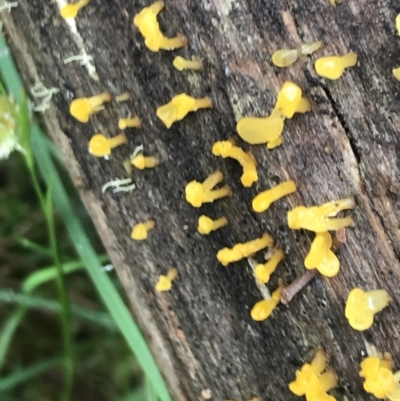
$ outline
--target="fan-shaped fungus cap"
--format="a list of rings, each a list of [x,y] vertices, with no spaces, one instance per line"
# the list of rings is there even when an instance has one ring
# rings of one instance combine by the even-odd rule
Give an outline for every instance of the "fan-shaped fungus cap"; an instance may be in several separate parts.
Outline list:
[[[231,191],[229,187],[225,186],[219,189],[212,189],[219,183],[223,181],[223,175],[221,171],[217,171],[212,174],[202,183],[196,182],[198,181],[193,181],[187,184],[185,190],[186,200],[194,207],[200,207],[204,203],[210,203],[217,199],[222,198],[227,196],[231,196]]]
[[[75,18],[76,18],[78,13],[80,9],[89,4],[90,0],[78,0],[78,2],[73,4],[68,4],[61,8],[60,11],[61,16],[65,19],[70,18],[74,19]]]
[[[177,70],[182,71],[186,69],[195,70],[203,70],[203,63],[201,59],[197,57],[193,56],[191,60],[184,59],[183,57],[179,56],[177,56],[173,61],[173,65]]]
[[[155,226],[155,222],[151,220],[144,223],[139,223],[136,225],[134,227],[131,234],[131,238],[135,240],[144,240],[148,238],[148,231],[154,228]]]
[[[136,156],[131,159],[131,164],[137,168],[141,170],[145,169],[146,168],[154,168],[158,166],[159,165],[159,161],[156,157],[150,156],[143,156],[143,154],[137,154]]]
[[[250,313],[253,320],[257,321],[261,321],[265,320],[270,316],[272,312],[280,302],[280,297],[283,287],[279,286],[272,294],[270,299],[257,302],[253,307]]]
[[[111,99],[111,95],[107,92],[88,98],[78,98],[71,102],[70,107],[70,113],[74,118],[83,123],[87,123],[91,115],[96,113],[104,109],[103,104],[105,102],[109,102]]]
[[[375,314],[385,308],[391,300],[391,298],[386,290],[376,290],[365,292],[359,288],[354,288],[349,294],[346,304],[345,315],[353,329],[361,331],[365,330],[371,327],[373,323]]]
[[[183,93],[172,98],[170,102],[158,108],[156,113],[157,117],[161,119],[168,129],[170,128],[174,122],[182,120],[189,112],[193,112],[199,109],[204,108],[211,108],[213,107],[211,99],[207,97],[199,99],[194,98]]]
[[[329,202],[319,206],[307,207],[303,206],[299,206],[289,211],[287,216],[288,220],[288,226],[292,229],[304,229],[320,233],[328,231],[335,231],[341,228],[353,225],[354,221],[350,216],[342,218],[332,218],[338,213],[344,210],[353,208],[355,205],[354,197],[349,197],[342,199]]]
[[[219,141],[214,144],[212,149],[212,153],[217,156],[220,156],[224,158],[230,157],[233,158],[239,162],[243,168],[243,174],[241,178],[241,182],[245,187],[249,187],[258,180],[258,176],[256,168],[256,163],[254,158],[252,155],[245,152],[239,147],[234,144],[233,142],[228,140],[229,141]]]
[[[187,43],[187,39],[184,35],[180,34],[173,38],[168,38],[164,36],[160,30],[159,24],[157,20],[157,15],[164,7],[164,1],[158,1],[147,7],[143,8],[139,13],[135,15],[133,22],[138,28],[145,40],[145,44],[150,51],[156,52],[161,49],[168,50],[172,50],[177,48],[184,47]]]
[[[89,152],[93,155],[99,157],[108,157],[111,153],[111,149],[123,144],[127,144],[127,140],[126,135],[122,133],[112,138],[107,138],[102,134],[97,134],[93,136],[89,142]]]
[[[272,253],[272,255],[268,262],[264,264],[257,264],[254,270],[254,273],[258,281],[264,284],[268,283],[270,276],[276,269],[280,261],[284,259],[284,254],[283,250],[279,248],[275,248]]]
[[[177,278],[178,272],[176,268],[171,268],[168,272],[166,276],[164,275],[160,275],[158,281],[156,285],[156,291],[161,292],[169,291],[172,287],[172,281],[173,281]]]
[[[327,392],[338,385],[338,379],[337,374],[333,371],[327,371],[319,376],[317,381],[313,380],[309,383],[309,386],[306,393],[306,401],[336,401],[335,397],[331,396]]]
[[[310,106],[307,100],[302,97],[302,91],[300,87],[294,83],[289,81],[285,82],[278,94],[277,101],[275,107],[285,118],[291,119],[296,112],[305,112],[310,110]]]
[[[352,67],[356,65],[357,61],[357,54],[352,52],[351,52],[343,56],[332,56],[322,57],[316,60],[315,65],[315,69],[318,75],[333,80],[339,79],[343,73],[346,68]]]
[[[311,248],[306,258],[304,263],[306,268],[310,270],[315,268],[323,275],[327,277],[331,277],[335,276],[338,272],[340,267],[340,263],[338,259],[335,254],[331,251],[332,243],[332,238],[329,232],[324,232],[322,233],[317,233],[315,238],[312,243]]]
[[[296,184],[291,180],[282,183],[268,190],[262,192],[256,196],[253,200],[252,204],[253,210],[259,213],[266,211],[270,206],[274,202],[278,200],[283,197],[295,192],[297,189]]]
[[[200,217],[198,221],[198,229],[199,233],[203,235],[207,235],[211,233],[211,231],[214,231],[226,225],[227,225],[228,221],[225,217],[222,217],[216,220],[212,220],[212,219],[204,215],[200,216]]]
[[[240,243],[236,244],[232,249],[224,248],[220,250],[217,254],[217,258],[222,265],[226,266],[230,263],[238,261],[251,255],[259,251],[272,245],[273,241],[272,237],[267,234],[264,234],[263,237],[250,241],[246,243]]]

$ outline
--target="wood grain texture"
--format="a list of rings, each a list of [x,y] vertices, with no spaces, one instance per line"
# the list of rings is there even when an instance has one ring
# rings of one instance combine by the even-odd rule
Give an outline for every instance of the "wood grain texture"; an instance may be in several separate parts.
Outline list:
[[[330,366],[339,373],[340,387],[332,392],[339,400],[368,399],[358,375],[359,363],[367,350],[391,351],[400,368],[399,327],[400,242],[399,127],[400,84],[391,76],[391,70],[400,63],[400,40],[393,25],[400,6],[395,0],[344,0],[336,9],[326,0],[167,0],[159,19],[163,31],[171,37],[180,31],[188,36],[189,48],[172,52],[150,53],[131,19],[147,3],[143,0],[93,0],[81,13],[76,23],[87,53],[93,56],[99,79],[96,83],[78,63],[64,65],[63,59],[81,52],[64,21],[59,17],[57,4],[41,0],[22,0],[10,16],[2,14],[12,50],[28,88],[39,78],[47,87],[58,86],[61,91],[43,118],[52,136],[62,151],[72,175],[83,179],[82,197],[94,220],[129,297],[134,315],[140,322],[176,401],[202,399],[201,391],[210,388],[213,400],[230,399],[246,400],[257,394],[264,400],[296,400],[287,387],[298,367],[311,359],[317,347],[322,346],[330,357]],[[262,296],[246,261],[222,267],[214,257],[219,249],[271,233],[284,248],[287,255],[267,287],[275,289],[279,277],[289,283],[304,271],[303,260],[312,239],[311,233],[288,230],[285,213],[297,204],[313,205],[352,194],[356,197],[355,228],[347,230],[347,242],[340,249],[341,271],[334,279],[317,278],[287,306],[280,305],[271,318],[259,324],[250,320],[249,310]],[[286,122],[283,145],[271,152],[263,146],[250,147],[259,164],[259,181],[249,190],[240,185],[241,169],[235,161],[213,157],[210,150],[214,141],[235,137],[235,121],[245,115],[268,116],[279,89],[286,79],[300,84],[313,109]],[[363,333],[352,331],[344,316],[344,304],[349,290],[357,285],[365,289],[386,288],[395,300],[377,317],[373,328]],[[110,161],[93,158],[87,153],[87,143],[93,132],[116,133],[117,119],[131,112],[143,118],[143,129],[128,131],[129,146],[115,150]],[[156,170],[132,172],[138,189],[131,194],[101,194],[102,184],[125,173],[121,162],[141,143],[146,154],[159,155],[162,164]],[[220,167],[235,196],[194,210],[184,199],[184,185],[194,179],[201,180]],[[191,114],[168,131],[155,116],[156,108],[182,91],[197,97],[211,96],[215,108]],[[116,95],[129,90],[133,100],[124,104],[112,103],[85,125],[77,122],[67,113],[70,100],[106,90]],[[336,82],[319,79],[312,68],[316,56],[356,51],[360,62]],[[298,192],[274,204],[266,213],[256,214],[250,209],[253,195],[289,177],[298,184]],[[272,67],[270,57],[274,50],[322,39],[326,48],[311,57],[305,57],[286,70]],[[196,233],[198,216],[203,213],[214,217],[227,215],[230,225],[207,237]],[[172,67],[174,55],[203,57],[206,66],[203,73],[179,72]],[[170,266],[178,267],[179,275],[172,292],[160,295],[153,290],[158,275],[166,272]],[[140,243],[130,241],[131,227],[137,222],[153,218],[157,224],[148,241]]]

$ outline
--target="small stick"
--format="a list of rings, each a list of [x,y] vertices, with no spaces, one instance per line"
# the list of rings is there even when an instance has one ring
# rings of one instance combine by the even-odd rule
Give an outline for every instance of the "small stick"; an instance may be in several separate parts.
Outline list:
[[[306,286],[318,273],[317,269],[311,269],[313,270],[308,270],[304,272],[304,273],[288,286],[283,289],[281,293],[281,303],[288,304],[296,294]]]
[[[345,243],[346,243],[346,230],[344,226],[336,231],[334,236],[333,239],[332,246],[332,250],[333,252],[337,251],[340,246]]]

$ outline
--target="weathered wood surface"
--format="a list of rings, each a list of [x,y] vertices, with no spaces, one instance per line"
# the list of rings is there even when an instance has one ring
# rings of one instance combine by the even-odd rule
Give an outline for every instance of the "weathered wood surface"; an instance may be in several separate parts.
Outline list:
[[[11,15],[2,14],[10,44],[27,86],[40,79],[47,87],[56,86],[62,90],[43,117],[51,135],[62,150],[73,177],[84,180],[80,191],[111,257],[175,400],[202,400],[202,390],[211,389],[212,399],[247,399],[256,394],[264,400],[295,400],[286,386],[303,362],[310,360],[316,348],[322,345],[330,356],[330,364],[340,375],[340,387],[332,393],[339,399],[367,399],[357,372],[363,353],[375,345],[379,351],[391,351],[400,367],[399,329],[400,239],[399,179],[399,117],[400,85],[391,75],[392,68],[400,64],[400,41],[393,24],[400,7],[396,1],[346,0],[334,9],[327,0],[187,0],[169,0],[159,18],[163,31],[171,36],[182,31],[189,39],[188,49],[171,52],[150,53],[132,22],[133,15],[150,2],[139,0],[93,0],[76,21],[85,51],[93,56],[99,79],[96,83],[78,63],[64,65],[63,58],[82,53],[65,22],[59,17],[57,4],[41,0],[21,0]],[[279,277],[290,282],[304,271],[303,260],[312,239],[311,233],[289,231],[285,212],[297,204],[317,204],[354,193],[357,200],[356,227],[347,231],[347,242],[338,252],[343,267],[335,279],[317,279],[287,306],[280,305],[273,317],[259,324],[250,320],[249,309],[262,297],[246,261],[222,267],[214,256],[220,248],[258,237],[269,231],[285,249],[286,257],[267,287],[275,288]],[[211,156],[212,142],[235,136],[235,120],[246,115],[267,115],[272,108],[279,88],[286,79],[298,83],[312,103],[312,111],[286,122],[283,145],[270,153],[264,146],[250,147],[259,163],[260,181],[249,190],[240,185],[241,170],[236,162]],[[271,66],[270,55],[277,49],[323,39],[325,47],[317,56],[356,51],[360,62],[335,83],[318,78],[312,68],[315,57],[303,58],[290,68],[281,70]],[[344,316],[344,303],[350,289],[356,285],[367,289],[386,288],[395,299],[389,308],[378,315],[373,328],[363,333],[352,331]],[[130,146],[116,150],[109,162],[88,155],[87,142],[94,132],[117,133],[116,120],[130,111],[144,119],[143,129],[128,131]],[[195,210],[184,199],[184,184],[194,179],[201,180],[219,167],[234,190],[234,197]],[[162,165],[154,171],[133,171],[137,190],[131,194],[102,194],[101,187],[105,182],[124,175],[122,161],[139,144],[144,144],[146,153],[160,156]],[[193,113],[168,131],[154,114],[157,107],[179,92],[212,97],[215,109]],[[113,103],[85,125],[77,122],[68,114],[69,102],[75,97],[100,93],[106,89],[116,95],[128,90],[134,98],[124,105]],[[256,193],[289,177],[296,182],[300,191],[273,205],[265,214],[254,214],[251,209],[251,199]],[[231,225],[205,238],[196,232],[197,218],[203,213],[214,216],[227,215]],[[197,55],[206,59],[203,73],[180,73],[173,68],[172,59],[176,55]],[[179,278],[171,292],[161,295],[154,292],[154,282],[172,265],[179,269]],[[135,243],[128,238],[133,224],[152,218],[158,223],[147,242]]]

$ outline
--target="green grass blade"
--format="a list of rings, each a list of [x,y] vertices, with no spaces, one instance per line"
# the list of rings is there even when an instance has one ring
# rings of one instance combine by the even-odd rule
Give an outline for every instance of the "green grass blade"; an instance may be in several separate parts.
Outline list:
[[[49,257],[53,256],[52,255],[51,249],[48,248],[22,237],[15,237],[14,239],[17,244],[26,249],[29,250],[38,255]]]

